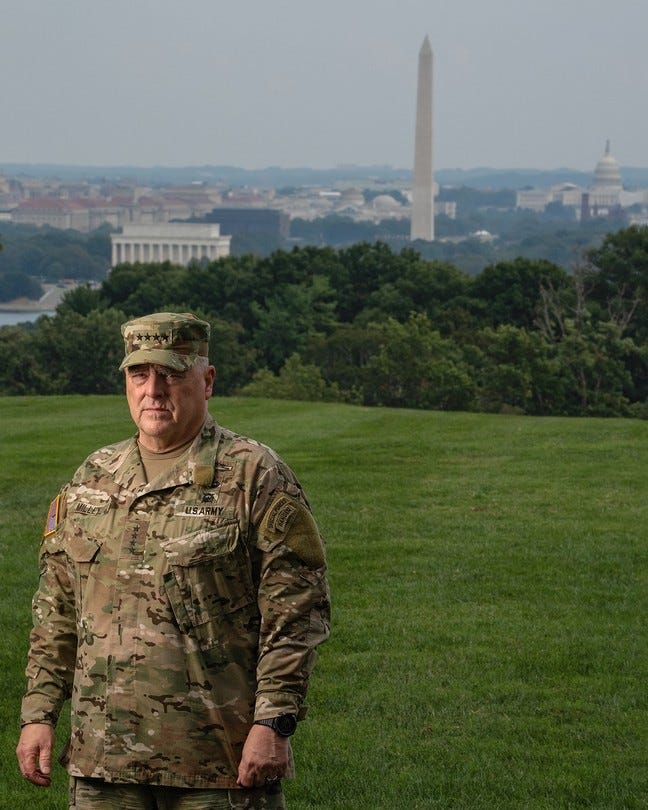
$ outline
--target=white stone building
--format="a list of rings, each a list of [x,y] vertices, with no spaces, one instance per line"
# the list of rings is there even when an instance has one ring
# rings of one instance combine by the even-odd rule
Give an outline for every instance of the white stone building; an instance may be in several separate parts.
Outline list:
[[[124,263],[160,263],[168,261],[174,264],[186,266],[193,261],[205,260],[210,261],[229,256],[231,236],[220,234],[220,226],[216,224],[188,223],[165,223],[163,224],[138,224],[124,225],[122,233],[111,235],[112,251],[111,267]]]
[[[610,154],[610,143],[608,139],[604,154],[597,163],[589,187],[583,188],[567,183],[542,189],[538,188],[517,191],[516,207],[541,212],[551,203],[559,203],[566,207],[574,208],[577,216],[608,216],[616,210],[637,204],[644,205],[648,196],[646,191],[627,192],[623,188],[618,161]]]

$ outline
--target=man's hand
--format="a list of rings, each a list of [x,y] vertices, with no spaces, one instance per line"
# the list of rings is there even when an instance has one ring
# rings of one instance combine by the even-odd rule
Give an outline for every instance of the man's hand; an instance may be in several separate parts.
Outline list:
[[[252,725],[245,743],[238,772],[238,784],[245,788],[260,787],[270,782],[280,779],[285,775],[290,759],[290,747],[288,738],[280,736],[268,726],[260,725]]]
[[[35,785],[42,787],[49,787],[51,782],[51,766],[54,743],[54,730],[51,725],[42,723],[32,723],[24,726],[22,730],[16,751],[21,772],[24,777]]]

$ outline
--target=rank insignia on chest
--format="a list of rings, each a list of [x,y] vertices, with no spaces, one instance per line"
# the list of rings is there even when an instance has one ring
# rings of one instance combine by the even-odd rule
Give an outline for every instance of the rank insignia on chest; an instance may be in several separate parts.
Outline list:
[[[44,531],[44,538],[54,533],[58,525],[60,498],[60,494],[51,502],[48,513]]]

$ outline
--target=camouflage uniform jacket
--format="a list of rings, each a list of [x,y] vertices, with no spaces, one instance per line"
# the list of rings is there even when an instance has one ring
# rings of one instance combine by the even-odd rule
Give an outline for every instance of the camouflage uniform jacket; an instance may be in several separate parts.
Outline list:
[[[33,603],[34,619],[27,670],[28,687],[22,706],[21,723],[40,722],[56,724],[64,699],[71,697],[71,739],[65,763],[70,774],[120,782],[139,782],[184,787],[236,787],[237,769],[251,721],[287,713],[305,714],[303,703],[318,644],[328,635],[329,604],[323,544],[302,490],[291,470],[267,447],[223,429],[209,416],[198,437],[172,470],[146,484],[135,439],[100,449],[88,458],[52,505],[40,554],[40,584]]]

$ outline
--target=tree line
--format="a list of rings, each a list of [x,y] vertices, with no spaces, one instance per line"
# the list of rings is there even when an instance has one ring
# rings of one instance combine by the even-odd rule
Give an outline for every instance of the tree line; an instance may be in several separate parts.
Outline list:
[[[110,227],[104,226],[88,234],[72,230],[2,223],[2,239],[4,247],[0,254],[0,302],[7,302],[19,297],[38,299],[43,292],[42,283],[55,283],[63,279],[101,280],[105,277],[110,265]]]
[[[345,215],[333,214],[310,221],[295,218],[291,220],[289,240],[278,233],[236,233],[232,235],[231,254],[238,257],[251,253],[258,256],[267,256],[278,250],[288,250],[295,244],[345,248],[360,242],[384,242],[397,252],[407,245],[414,248],[424,259],[447,262],[472,275],[481,272],[487,265],[520,257],[549,260],[567,269],[584,249],[599,244],[608,232],[622,229],[626,224],[624,218],[577,220],[572,209],[555,206],[542,213],[514,209],[515,192],[508,190],[485,190],[457,187],[440,189],[439,200],[457,202],[457,213],[454,219],[441,214],[435,218],[436,241],[430,242],[420,241],[412,245],[409,240],[410,219],[385,219],[377,222],[357,221]],[[0,302],[8,302],[21,297],[39,299],[43,293],[42,283],[55,283],[63,279],[102,281],[109,271],[111,252],[110,240],[111,226],[105,225],[89,233],[8,222],[1,224],[0,237],[6,248],[0,255]],[[478,231],[497,235],[491,240],[475,236]],[[363,196],[368,200],[379,192],[364,189]],[[386,192],[396,199],[402,196],[396,188]]]
[[[570,273],[545,259],[520,258],[494,263],[473,277],[447,262],[426,259],[409,246],[397,252],[384,243],[358,243],[342,249],[309,246],[277,251],[264,258],[246,254],[186,268],[165,264],[120,265],[96,288],[81,286],[67,294],[53,317],[43,316],[36,323],[0,329],[0,394],[119,393],[124,387],[118,367],[123,351],[119,325],[129,317],[156,310],[192,311],[212,322],[211,357],[218,370],[216,393],[350,402],[362,405],[558,415],[648,416],[648,227],[633,227],[606,235],[599,247],[589,249]]]

